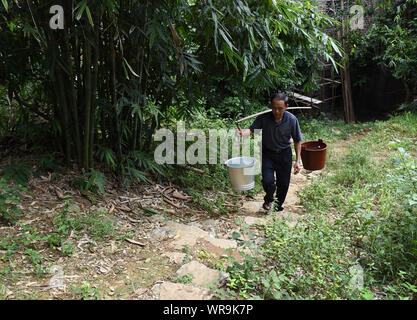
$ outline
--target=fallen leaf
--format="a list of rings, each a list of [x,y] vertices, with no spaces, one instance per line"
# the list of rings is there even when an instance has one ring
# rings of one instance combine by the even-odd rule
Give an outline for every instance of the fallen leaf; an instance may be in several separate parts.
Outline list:
[[[175,190],[172,195],[174,197],[178,199],[187,200],[188,200],[192,197],[189,196],[186,196],[180,193],[176,190]]]
[[[141,221],[139,220],[133,219],[128,216],[127,215],[127,219],[131,222],[134,223],[138,223]]]
[[[168,203],[172,205],[178,209],[180,209],[180,205],[177,204],[166,197],[165,196],[163,200]]]
[[[141,246],[146,246],[146,244],[141,243],[137,241],[127,238],[125,240],[130,243],[133,244]]]
[[[37,186],[34,187],[36,188],[43,192],[44,193],[48,192],[47,191],[47,189]]]
[[[64,196],[63,193],[58,190],[55,190],[56,194],[59,199],[63,199]]]
[[[117,209],[128,212],[132,211],[132,209],[125,206],[119,206],[121,207],[116,207]]]
[[[110,209],[109,208],[108,214],[110,214],[114,211],[115,207],[113,203]]]

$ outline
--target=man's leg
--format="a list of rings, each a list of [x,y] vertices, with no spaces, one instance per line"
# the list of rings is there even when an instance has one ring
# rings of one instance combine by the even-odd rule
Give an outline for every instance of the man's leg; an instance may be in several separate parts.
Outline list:
[[[274,201],[274,195],[276,188],[274,173],[274,168],[272,159],[264,155],[262,157],[262,183],[264,190],[266,194],[264,197],[264,201],[267,203],[270,203]]]
[[[276,193],[277,201],[276,199],[277,208],[282,207],[286,197],[289,188],[291,175],[292,163],[292,157],[291,148],[288,148],[288,150],[284,151],[280,156],[277,162],[276,178],[276,186],[277,188]]]

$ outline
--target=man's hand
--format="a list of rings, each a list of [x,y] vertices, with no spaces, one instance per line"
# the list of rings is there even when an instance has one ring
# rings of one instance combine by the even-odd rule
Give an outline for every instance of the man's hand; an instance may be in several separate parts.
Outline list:
[[[301,170],[301,168],[300,161],[296,161],[294,164],[294,175],[298,174]]]
[[[251,131],[250,129],[242,129],[239,127],[238,127],[235,132],[236,136],[241,137],[246,137],[250,136],[252,132]]]
[[[242,130],[239,125],[236,130],[236,134],[238,137],[242,137],[243,135],[243,134]]]

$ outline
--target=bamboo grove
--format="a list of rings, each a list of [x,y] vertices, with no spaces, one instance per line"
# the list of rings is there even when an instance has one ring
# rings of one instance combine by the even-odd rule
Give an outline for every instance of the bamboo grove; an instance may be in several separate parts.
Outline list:
[[[254,97],[274,88],[285,88],[291,85],[307,87],[312,85],[321,60],[331,61],[336,66],[338,57],[342,55],[338,42],[321,31],[335,22],[316,9],[307,1],[293,1],[165,0],[144,0],[20,1],[2,0],[0,6],[0,88],[5,105],[20,110],[18,116],[27,123],[29,119],[35,126],[37,132],[34,136],[66,155],[68,166],[74,160],[80,168],[94,168],[96,161],[105,161],[112,169],[124,174],[134,174],[139,180],[146,166],[156,170],[150,155],[152,150],[152,135],[158,127],[168,122],[192,117],[195,101],[206,97],[206,107],[215,107],[216,101],[211,98],[223,90],[225,83],[238,89],[240,95]],[[64,10],[64,29],[51,29],[49,24],[52,14],[48,11],[52,5],[61,5]],[[175,113],[168,113],[168,108],[174,106]]]

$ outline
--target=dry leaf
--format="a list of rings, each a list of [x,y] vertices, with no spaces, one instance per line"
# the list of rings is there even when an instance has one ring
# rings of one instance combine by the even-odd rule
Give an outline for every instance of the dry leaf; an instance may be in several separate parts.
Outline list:
[[[63,199],[64,196],[63,193],[57,190],[55,190],[56,194],[59,199]]]
[[[132,209],[125,206],[120,206],[122,207],[116,207],[117,209],[128,212],[132,211]]]
[[[164,201],[170,204],[179,209],[180,207],[180,206],[172,201],[165,197],[164,196]]]
[[[112,214],[112,212],[113,212],[115,208],[114,204],[113,203],[110,209],[109,208],[108,214]]]
[[[146,244],[141,243],[131,239],[127,238],[125,240],[130,243],[133,244],[141,246],[146,246]]]
[[[183,195],[176,190],[175,190],[172,195],[174,197],[178,199],[187,200],[188,200],[192,197]]]

